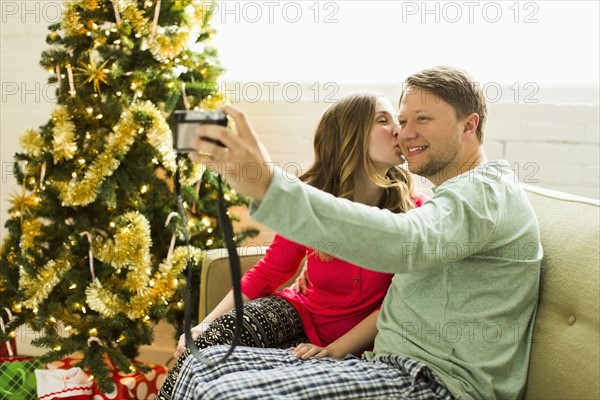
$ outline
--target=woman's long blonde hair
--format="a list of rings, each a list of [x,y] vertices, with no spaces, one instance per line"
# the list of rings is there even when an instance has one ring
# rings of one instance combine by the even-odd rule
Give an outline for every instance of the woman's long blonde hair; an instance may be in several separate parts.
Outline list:
[[[415,207],[410,197],[413,191],[412,180],[406,171],[398,166],[392,167],[384,177],[379,176],[369,156],[369,135],[374,122],[378,101],[383,95],[372,92],[358,92],[343,98],[337,103],[329,107],[322,116],[316,129],[314,140],[314,162],[300,178],[304,182],[338,197],[354,200],[354,175],[357,170],[358,166],[362,164],[370,179],[378,186],[385,189],[378,207],[397,212],[404,212]]]

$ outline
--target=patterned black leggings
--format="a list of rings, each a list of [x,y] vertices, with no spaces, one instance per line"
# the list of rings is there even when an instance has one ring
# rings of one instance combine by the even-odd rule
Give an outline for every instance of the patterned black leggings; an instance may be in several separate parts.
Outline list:
[[[300,317],[294,307],[286,300],[278,296],[269,296],[250,301],[244,305],[243,326],[240,345],[246,346],[268,348],[286,348],[293,347],[300,343],[308,342],[304,332]],[[196,345],[201,349],[220,344],[229,344],[233,341],[235,326],[235,311],[232,310],[218,318],[209,326],[203,334],[195,340]],[[156,399],[161,400],[171,399],[172,391],[185,359],[192,353],[187,348],[170,371]]]

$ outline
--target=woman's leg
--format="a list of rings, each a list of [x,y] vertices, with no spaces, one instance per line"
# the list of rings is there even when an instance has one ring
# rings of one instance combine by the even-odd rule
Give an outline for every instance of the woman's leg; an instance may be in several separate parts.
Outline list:
[[[244,305],[243,325],[240,345],[253,347],[272,348],[287,348],[299,343],[308,341],[305,336],[301,320],[295,308],[286,300],[278,296],[268,296],[268,297],[252,300]],[[216,319],[195,342],[199,349],[222,344],[231,344],[235,331],[235,311],[233,310]],[[190,350],[186,349],[171,370],[160,391],[157,400],[166,400],[171,398],[172,391],[184,361],[190,354]]]

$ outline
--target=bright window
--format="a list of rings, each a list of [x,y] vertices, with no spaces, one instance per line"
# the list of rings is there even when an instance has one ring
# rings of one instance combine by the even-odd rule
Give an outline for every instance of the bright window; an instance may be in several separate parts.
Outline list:
[[[540,85],[599,85],[599,1],[355,1],[351,0],[325,1],[296,1],[217,1],[214,9],[206,10],[214,13],[213,24],[218,31],[215,41],[228,72],[223,76],[225,80],[266,81],[333,81],[339,83],[377,83],[400,82],[406,75],[426,67],[443,64],[452,65],[465,69],[482,82],[525,85],[528,81]]]

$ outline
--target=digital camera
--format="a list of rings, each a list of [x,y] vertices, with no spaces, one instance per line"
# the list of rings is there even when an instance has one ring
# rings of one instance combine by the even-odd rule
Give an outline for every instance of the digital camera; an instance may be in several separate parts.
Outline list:
[[[205,124],[214,124],[223,126],[227,126],[228,121],[225,113],[219,110],[187,110],[179,111],[173,113],[174,124],[173,137],[173,143],[174,149],[178,152],[186,153],[196,151],[192,146],[192,141],[198,137],[197,132],[197,126]],[[219,141],[212,140],[208,138],[203,139],[210,141],[224,147],[224,144]]]

